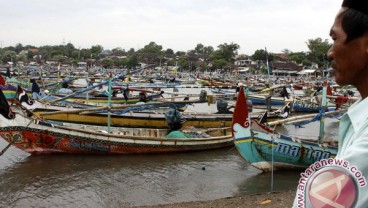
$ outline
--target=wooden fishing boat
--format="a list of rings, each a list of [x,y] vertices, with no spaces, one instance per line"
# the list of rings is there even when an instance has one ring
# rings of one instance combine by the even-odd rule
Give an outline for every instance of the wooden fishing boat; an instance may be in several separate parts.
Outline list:
[[[45,103],[30,99],[23,89],[19,88],[15,92],[14,98],[15,96],[17,98],[22,106],[31,111],[37,115],[41,115],[46,120],[86,124],[100,125],[104,126],[110,121],[111,126],[131,127],[142,128],[168,128],[168,124],[165,117],[165,113],[156,111],[160,107],[169,107],[179,109],[196,101],[187,101],[165,102],[141,104],[112,106],[110,112],[112,112],[109,119],[107,111],[108,107],[99,107],[77,104],[62,100],[55,104]],[[193,114],[184,117],[185,121],[185,126],[208,127],[230,127],[232,117],[231,114]],[[139,111],[148,107],[155,108],[154,110],[137,113],[131,111]],[[123,111],[128,113],[120,114],[118,113]]]
[[[113,91],[117,92],[121,90],[121,94],[117,94],[116,96],[112,96],[109,101],[108,93],[98,93],[97,91],[93,91],[89,93],[85,93],[85,91],[90,91],[102,85],[91,86],[89,89],[83,89],[70,95],[66,95],[56,94],[47,95],[41,92],[35,92],[41,94],[40,99],[45,100],[51,102],[58,101],[62,101],[67,104],[73,106],[81,106],[85,104],[93,106],[107,106],[109,102],[111,105],[128,104],[132,104],[140,102],[149,102],[155,99],[159,98],[163,98],[162,94],[165,92],[161,91],[156,91],[140,89],[132,88],[122,88],[122,86],[113,87]],[[17,92],[17,87],[5,83],[5,81],[0,74],[0,89],[2,89],[5,96],[7,100],[12,101],[16,96]],[[37,83],[34,79],[32,84],[37,86],[35,88],[40,89]],[[29,91],[26,93],[31,97],[34,92]],[[128,91],[140,91],[136,94],[132,94]]]
[[[319,143],[315,140],[306,140],[285,135],[279,133],[262,124],[255,120],[251,120],[247,110],[246,99],[243,88],[241,87],[234,111],[232,125],[236,148],[242,157],[246,160],[253,166],[263,171],[279,170],[284,169],[304,169],[315,162],[324,159],[336,157],[337,152],[337,147],[334,145],[330,145],[335,141]]]
[[[285,100],[284,98],[280,97],[270,97],[268,101],[266,95],[256,94],[249,94],[247,98],[249,100],[255,105],[259,104],[264,105],[287,105],[289,102],[291,105],[291,111],[293,112],[308,113],[316,113],[320,111],[321,107],[321,103],[317,101],[316,101],[314,97],[305,98],[301,99],[297,97],[291,100]],[[328,101],[326,105],[326,107],[327,111],[333,111],[337,109],[336,104],[336,99],[330,99],[333,101]],[[343,107],[347,108],[349,106],[347,102]]]
[[[127,104],[127,103],[132,104],[140,102],[148,102],[153,100],[157,98],[161,98],[162,94],[161,92],[157,92],[150,94],[149,95],[143,92],[138,95],[132,96],[127,97],[126,99],[122,96],[111,97],[111,101],[110,101],[112,105]],[[88,104],[98,106],[103,106],[108,104],[108,96],[103,94],[98,94],[94,95],[90,94],[89,95],[85,94],[80,94],[82,95],[72,96],[67,98],[66,101],[78,103]],[[62,99],[63,97],[62,95],[54,94],[52,96],[58,99]]]
[[[108,121],[107,111],[106,113],[78,110],[75,108],[67,110],[62,110],[58,107],[54,109],[49,104],[42,107],[36,103],[37,108],[33,109],[33,113],[41,117],[45,120],[83,124],[100,125],[106,125]],[[138,107],[131,106],[136,111],[129,111],[129,109],[125,109],[125,113],[121,114],[113,113],[120,110],[111,110],[112,114],[110,116],[110,122],[112,126],[143,128],[168,128],[169,126],[165,116],[165,111],[161,111],[156,109],[152,109],[148,111],[138,111]],[[231,127],[232,119],[233,116],[231,110],[230,113],[197,113],[181,112],[181,119],[183,122],[183,126],[194,126],[198,128],[208,128]],[[275,120],[287,117],[288,113],[287,109],[285,107],[273,112],[268,112],[267,116],[269,120]],[[252,119],[257,119],[265,110],[250,113]],[[142,104],[142,106],[151,104]],[[32,106],[27,108],[32,109]]]
[[[23,108],[19,104],[20,109],[15,108],[11,109],[0,89],[0,136],[10,144],[1,152],[3,152],[11,145],[15,146],[31,154],[137,154],[160,153],[183,152],[204,150],[227,147],[233,145],[233,140],[231,131],[227,128],[200,130],[196,129],[192,131],[172,131],[156,129],[139,129],[117,128],[107,128],[106,130],[86,125],[78,125],[75,127],[63,125],[56,125],[45,122],[32,115],[29,111]]]
[[[250,100],[253,104],[258,105],[256,104],[269,105],[285,105],[286,103],[284,98],[282,97],[278,97],[265,95],[259,94],[249,94],[248,96],[248,100]]]
[[[111,125],[114,126],[128,127],[143,128],[168,128],[168,124],[165,118],[164,113],[160,112],[156,113],[153,109],[151,112],[131,112],[124,114],[120,115],[112,114],[110,120],[111,118]],[[102,125],[106,125],[108,121],[107,113],[93,113],[85,114],[73,113],[61,112],[54,114],[49,114],[43,110],[39,109],[35,109],[35,114],[40,115],[43,119],[47,120],[63,122],[68,122],[84,124]],[[183,113],[182,116],[184,120],[183,126],[193,126],[201,128],[230,127],[232,118],[232,114],[189,114]]]
[[[321,109],[321,104],[314,102],[310,101],[310,99],[308,100],[298,99],[294,99],[294,100],[291,106],[292,110],[293,111],[297,112],[316,113],[320,111]],[[336,108],[335,104],[331,103],[330,103],[325,107],[327,107],[327,111],[334,111]]]
[[[160,107],[166,107],[178,109],[184,105],[196,101],[180,101],[170,102],[148,103],[144,104],[112,106],[108,113],[108,107],[79,106],[63,101],[62,105],[58,105],[47,103],[41,103],[36,100],[30,100],[25,92],[19,87],[18,92],[19,96],[17,96],[22,106],[31,111],[45,120],[63,122],[106,126],[108,123],[112,126],[143,128],[157,128],[166,129],[170,126],[165,113],[168,110],[162,111],[156,109]],[[232,113],[230,110],[229,113],[181,113],[178,119],[183,121],[183,126],[194,126],[198,128],[208,128],[231,127]],[[284,107],[280,110],[268,113],[268,119],[274,119],[285,118],[288,114],[287,108]],[[252,118],[257,118],[262,112],[259,111],[252,114]],[[140,111],[145,109],[151,109],[148,111]]]
[[[292,112],[293,111],[297,112],[312,113],[318,113],[321,109],[321,103],[317,101],[317,102],[312,100],[316,98],[309,98],[305,99],[294,99],[291,105]],[[351,102],[356,100],[358,99],[354,97],[334,96],[327,95],[328,99],[325,107],[326,111],[330,111],[329,112],[337,110],[343,108],[347,109],[350,106]]]

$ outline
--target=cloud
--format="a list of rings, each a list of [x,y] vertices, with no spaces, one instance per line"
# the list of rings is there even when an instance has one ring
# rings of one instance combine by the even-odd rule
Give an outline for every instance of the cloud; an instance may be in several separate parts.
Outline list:
[[[0,5],[3,11],[0,15],[1,21],[0,25],[2,29],[0,40],[6,45],[14,45],[18,43],[36,45],[56,45],[65,42],[70,42],[77,47],[87,48],[93,45],[99,44],[108,49],[119,47],[126,49],[142,47],[152,41],[166,48],[185,51],[192,49],[199,43],[216,47],[220,44],[234,42],[241,46],[241,53],[251,54],[256,50],[266,47],[272,52],[279,52],[284,49],[288,49],[292,51],[303,51],[308,50],[305,43],[308,39],[320,37],[324,39],[328,38],[328,32],[334,17],[340,6],[335,0],[259,0],[255,1],[247,0],[153,0],[119,0],[90,1],[86,0],[66,0],[62,1],[50,0],[20,0],[8,2],[1,0]]]

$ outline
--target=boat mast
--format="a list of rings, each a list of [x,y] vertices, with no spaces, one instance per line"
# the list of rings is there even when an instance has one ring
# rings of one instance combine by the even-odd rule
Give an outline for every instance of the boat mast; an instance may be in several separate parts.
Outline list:
[[[272,86],[270,84],[270,73],[268,59],[268,54],[266,46],[265,48],[266,60],[267,74],[268,85],[270,85],[268,87]]]
[[[108,132],[111,133],[110,129],[111,123],[111,103],[112,87],[112,74],[110,73],[108,81]]]
[[[325,86],[323,87],[322,96],[322,101],[320,115],[321,113],[320,122],[320,129],[318,139],[318,143],[322,143],[323,138],[325,133],[324,128],[325,112],[326,107],[327,103],[327,87]]]

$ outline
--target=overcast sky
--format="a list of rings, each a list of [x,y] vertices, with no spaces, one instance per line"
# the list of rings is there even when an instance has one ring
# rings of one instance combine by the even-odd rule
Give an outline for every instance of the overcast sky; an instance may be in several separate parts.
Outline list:
[[[285,49],[295,52],[307,51],[306,40],[315,38],[330,39],[328,34],[336,13],[340,9],[341,0],[11,0],[0,0],[0,42],[2,47],[14,46],[18,43],[37,46],[66,44],[71,43],[77,48],[89,48],[94,45],[102,45],[106,50],[120,47],[127,50],[131,48],[139,49],[153,41],[167,49],[186,51],[194,48],[199,43],[216,48],[220,44],[233,42],[240,45],[239,53],[252,55],[255,50],[267,48],[269,52],[278,53]]]

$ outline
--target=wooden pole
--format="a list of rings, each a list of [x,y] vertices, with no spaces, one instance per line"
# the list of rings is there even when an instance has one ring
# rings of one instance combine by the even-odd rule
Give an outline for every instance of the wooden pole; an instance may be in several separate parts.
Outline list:
[[[289,118],[279,120],[271,122],[266,123],[270,126],[276,125],[280,124],[293,123],[304,121],[306,121],[312,118],[318,114],[319,113],[314,113],[316,114],[309,114],[300,116],[296,116]],[[332,115],[337,114],[344,113],[348,110],[344,109],[342,109],[340,110],[328,112],[324,115]]]
[[[318,143],[321,143],[323,139],[325,133],[324,130],[325,111],[325,108],[327,104],[327,100],[326,95],[327,97],[326,88],[327,87],[323,87],[322,97],[322,101],[321,112],[319,112],[323,115],[321,115],[320,124],[320,129],[318,139]]]
[[[110,127],[111,125],[111,105],[112,107],[111,103],[112,87],[112,81],[111,83],[112,76],[111,72],[110,74],[108,84],[108,132],[111,133]]]
[[[83,113],[83,114],[96,112],[97,111],[105,110],[109,108],[109,106],[104,106],[102,107],[98,107],[81,109],[71,110],[56,111],[50,112],[45,112],[39,113],[39,116],[49,115],[64,114],[78,114]],[[115,106],[111,106],[110,109],[116,110],[123,109],[131,107],[137,107],[149,105],[158,105],[167,103],[180,104],[190,104],[194,103],[199,102],[199,100],[193,101],[187,101],[161,102],[151,102],[140,104],[126,104]],[[48,107],[51,109],[53,108]]]

